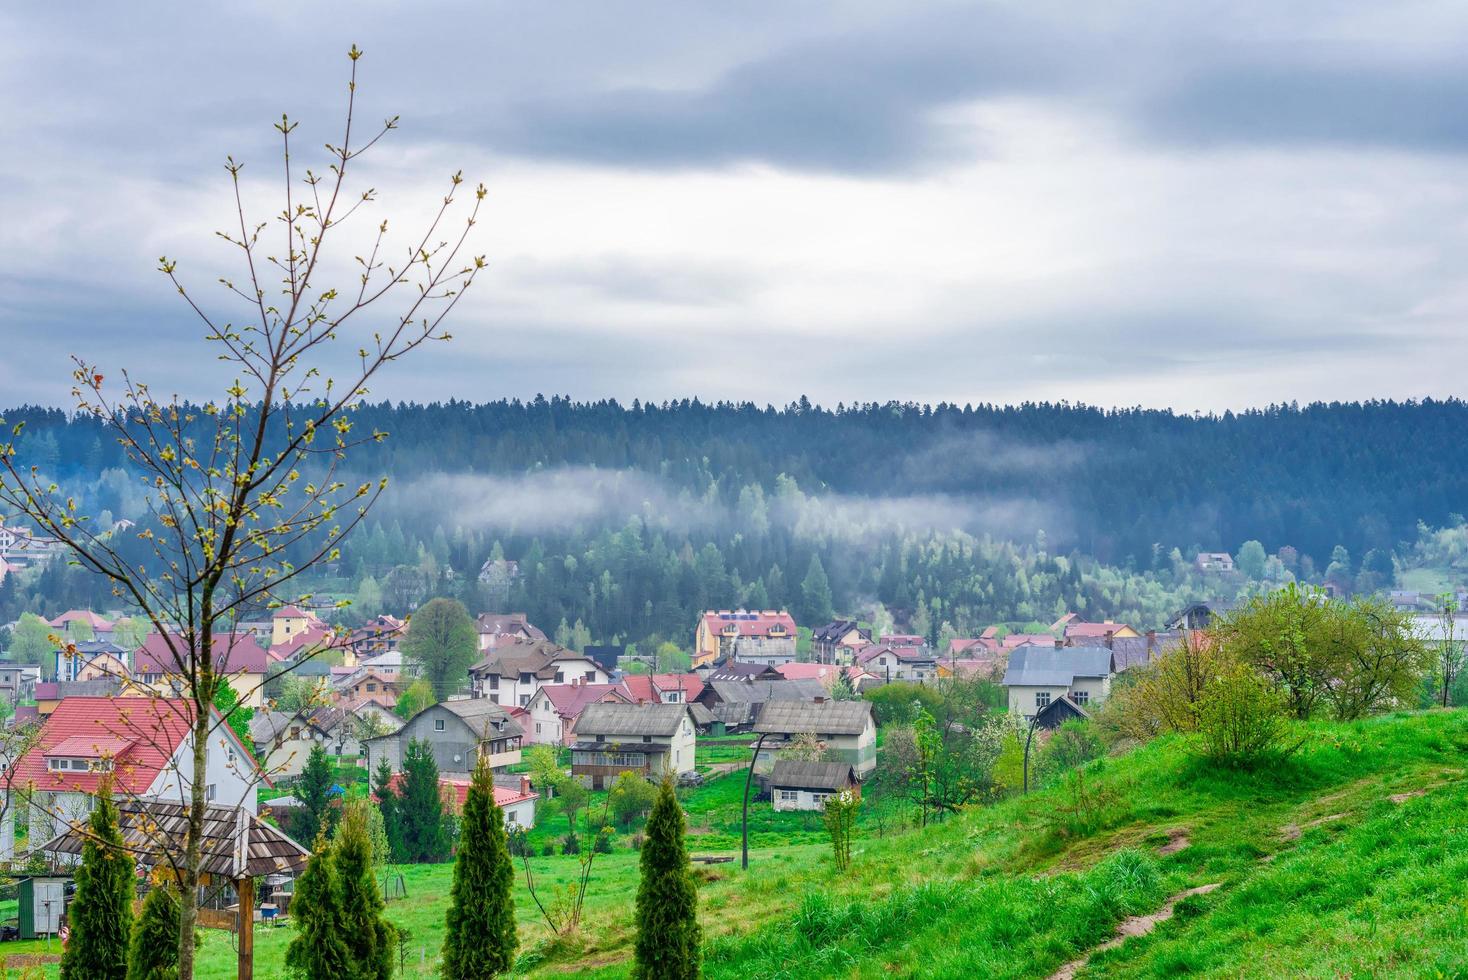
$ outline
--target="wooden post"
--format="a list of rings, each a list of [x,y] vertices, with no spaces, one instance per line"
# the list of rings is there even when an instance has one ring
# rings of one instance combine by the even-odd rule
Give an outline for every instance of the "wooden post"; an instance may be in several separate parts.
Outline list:
[[[253,980],[253,921],[255,900],[254,880],[247,875],[236,881],[238,917],[238,980]]]

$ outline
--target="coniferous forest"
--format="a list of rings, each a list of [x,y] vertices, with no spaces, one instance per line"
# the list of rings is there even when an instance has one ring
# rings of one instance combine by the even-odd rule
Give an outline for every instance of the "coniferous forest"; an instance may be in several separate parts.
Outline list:
[[[319,589],[355,599],[351,617],[406,610],[433,594],[457,595],[474,609],[515,608],[571,642],[686,640],[700,608],[789,606],[804,625],[838,612],[884,615],[935,638],[996,623],[1048,622],[1065,609],[1155,626],[1181,601],[1219,590],[1191,569],[1197,550],[1238,551],[1245,542],[1259,542],[1266,562],[1253,579],[1330,578],[1358,588],[1382,587],[1394,579],[1392,556],[1418,537],[1418,525],[1457,525],[1468,496],[1468,404],[1454,400],[1279,406],[1217,417],[1049,404],[974,406],[892,404],[821,408],[802,400],[782,408],[683,401],[657,404],[537,400],[365,406],[353,417],[356,427],[389,432],[391,438],[352,457],[361,478],[389,475],[392,487]],[[145,520],[145,491],[92,423],[55,410],[27,408],[4,413],[8,424],[24,421],[29,451],[100,520]],[[57,564],[41,575],[0,585],[0,618],[73,605],[113,606],[86,577]],[[479,572],[490,557],[514,562],[515,575]]]

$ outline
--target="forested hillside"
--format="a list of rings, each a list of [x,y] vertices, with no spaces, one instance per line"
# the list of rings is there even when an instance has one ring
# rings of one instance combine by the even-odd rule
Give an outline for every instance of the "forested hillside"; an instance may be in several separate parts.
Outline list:
[[[1417,537],[1417,524],[1454,525],[1468,498],[1468,406],[1460,401],[1283,406],[1219,417],[1043,404],[968,407],[885,404],[823,410],[803,401],[778,410],[747,405],[579,403],[558,399],[512,402],[366,406],[353,417],[359,431],[386,430],[392,437],[354,457],[363,477],[390,474],[393,485],[325,588],[359,597],[358,609],[401,608],[430,593],[453,592],[475,604],[513,604],[553,629],[563,618],[598,640],[684,637],[701,606],[790,605],[806,621],[879,603],[935,635],[946,621],[959,633],[996,621],[1048,621],[1063,608],[1154,624],[1174,603],[1212,588],[1187,569],[1197,549],[1234,551],[1253,539],[1274,559],[1254,576],[1318,578],[1327,571],[1380,586],[1392,579],[1391,553]],[[24,443],[65,489],[101,516],[137,518],[144,492],[92,423],[48,409],[6,412],[7,423],[27,422]],[[85,602],[87,585],[55,581],[33,596],[23,583],[0,592],[1,616],[36,603]],[[509,593],[475,594],[478,569],[492,553],[520,563]]]

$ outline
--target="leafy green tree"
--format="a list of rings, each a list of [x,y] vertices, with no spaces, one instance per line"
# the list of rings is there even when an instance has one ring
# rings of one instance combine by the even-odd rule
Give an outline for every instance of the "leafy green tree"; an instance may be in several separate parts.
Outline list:
[[[302,840],[314,840],[318,833],[329,830],[331,791],[334,781],[334,773],[328,757],[320,743],[313,743],[297,785],[296,794],[304,806],[296,828]]]
[[[564,773],[559,764],[556,747],[546,744],[534,744],[524,751],[523,760],[527,766],[534,786],[542,788],[552,788],[558,780],[564,777]]]
[[[453,599],[435,598],[423,605],[412,615],[407,633],[400,647],[407,660],[421,667],[422,675],[431,683],[436,700],[441,700],[460,690],[466,684],[468,671],[478,658],[478,640],[473,620],[463,604]]]
[[[512,968],[518,943],[513,900],[514,871],[507,845],[504,813],[494,800],[493,773],[483,757],[476,766],[463,811],[459,848],[455,863],[442,957],[442,973],[448,980],[476,980],[506,973]]]
[[[296,883],[290,906],[290,917],[297,931],[286,949],[285,962],[293,974],[305,980],[343,980],[349,976],[349,957],[343,930],[343,923],[333,850],[324,832],[317,836],[312,854],[303,873]]]
[[[700,950],[701,931],[697,919],[697,891],[690,871],[685,842],[685,819],[670,779],[665,779],[660,786],[656,802],[646,827],[640,861],[641,877],[636,901],[635,920],[637,928],[632,976],[638,980],[693,980],[701,975]]]
[[[295,713],[317,704],[324,700],[322,696],[321,685],[317,679],[293,674],[288,674],[280,680],[279,688],[274,703],[274,710]]]
[[[141,647],[145,641],[148,632],[146,624],[130,617],[123,617],[114,622],[113,627],[112,642],[126,651],[134,651]]]
[[[1235,563],[1238,570],[1251,580],[1256,581],[1263,579],[1267,555],[1261,542],[1254,540],[1248,540],[1241,545],[1235,559]]]
[[[824,624],[833,617],[832,595],[830,585],[825,571],[818,554],[813,555],[801,587],[804,620],[809,624]]]
[[[395,713],[400,717],[407,720],[426,708],[438,703],[432,684],[424,678],[416,678],[400,696],[394,708]]]
[[[1286,700],[1281,690],[1254,668],[1244,663],[1236,663],[1207,680],[1199,710],[1197,738],[1203,754],[1214,763],[1235,768],[1253,768],[1267,761],[1280,759],[1300,746],[1298,741],[1291,743]]]
[[[353,980],[391,980],[396,929],[382,917],[385,905],[376,876],[367,814],[370,804],[359,799],[345,808],[333,844],[333,853],[337,883],[340,893],[340,910],[343,940],[346,952],[349,976]]]
[[[165,884],[158,884],[151,889],[144,900],[140,914],[133,927],[126,976],[127,980],[176,980],[178,972],[179,903],[172,887]]]
[[[214,698],[214,705],[247,752],[253,756],[253,744],[250,733],[250,722],[253,717],[254,709],[240,704],[238,695],[231,684],[224,683],[219,686]]]
[[[610,790],[609,806],[614,818],[624,827],[629,826],[634,820],[650,811],[657,799],[657,788],[643,776],[635,772],[627,771],[619,774]]]
[[[576,818],[582,809],[586,807],[590,799],[590,791],[578,780],[569,776],[562,776],[554,782],[554,792],[561,805],[562,812],[567,817],[570,833],[574,835],[576,831]]]
[[[1036,767],[1043,779],[1050,781],[1094,759],[1101,757],[1105,752],[1105,745],[1096,733],[1092,724],[1081,720],[1073,719],[1062,724],[1047,740],[1041,749]]]
[[[437,863],[447,858],[451,846],[445,823],[445,807],[440,794],[439,771],[428,743],[415,739],[410,741],[404,752],[401,795],[392,806],[398,814],[404,861],[411,863]]]
[[[73,619],[66,624],[65,639],[73,643],[89,642],[95,639],[95,630],[90,622],[79,619]]]
[[[88,821],[89,832],[83,845],[81,862],[75,873],[75,896],[67,911],[71,935],[64,949],[60,970],[61,980],[117,980],[126,976],[133,915],[132,902],[135,892],[134,861],[126,850],[118,822],[118,811],[111,794],[111,781],[104,779],[94,800],[94,807]]]
[[[12,663],[41,664],[44,672],[49,676],[54,672],[54,653],[56,648],[49,638],[54,632],[45,620],[31,613],[23,613],[11,632],[10,645],[6,655]]]

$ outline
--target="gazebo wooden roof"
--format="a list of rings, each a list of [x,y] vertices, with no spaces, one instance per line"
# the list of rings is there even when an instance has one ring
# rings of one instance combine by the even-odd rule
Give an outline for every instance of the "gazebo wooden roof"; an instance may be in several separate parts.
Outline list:
[[[210,805],[205,809],[202,872],[235,881],[275,874],[299,874],[304,869],[311,852],[275,827],[242,808]],[[184,846],[188,817],[187,806],[181,802],[149,799],[118,800],[121,829],[127,849],[140,863],[150,866],[167,864],[166,852],[180,853]],[[39,851],[80,855],[88,835],[79,829],[70,829],[40,846]]]

